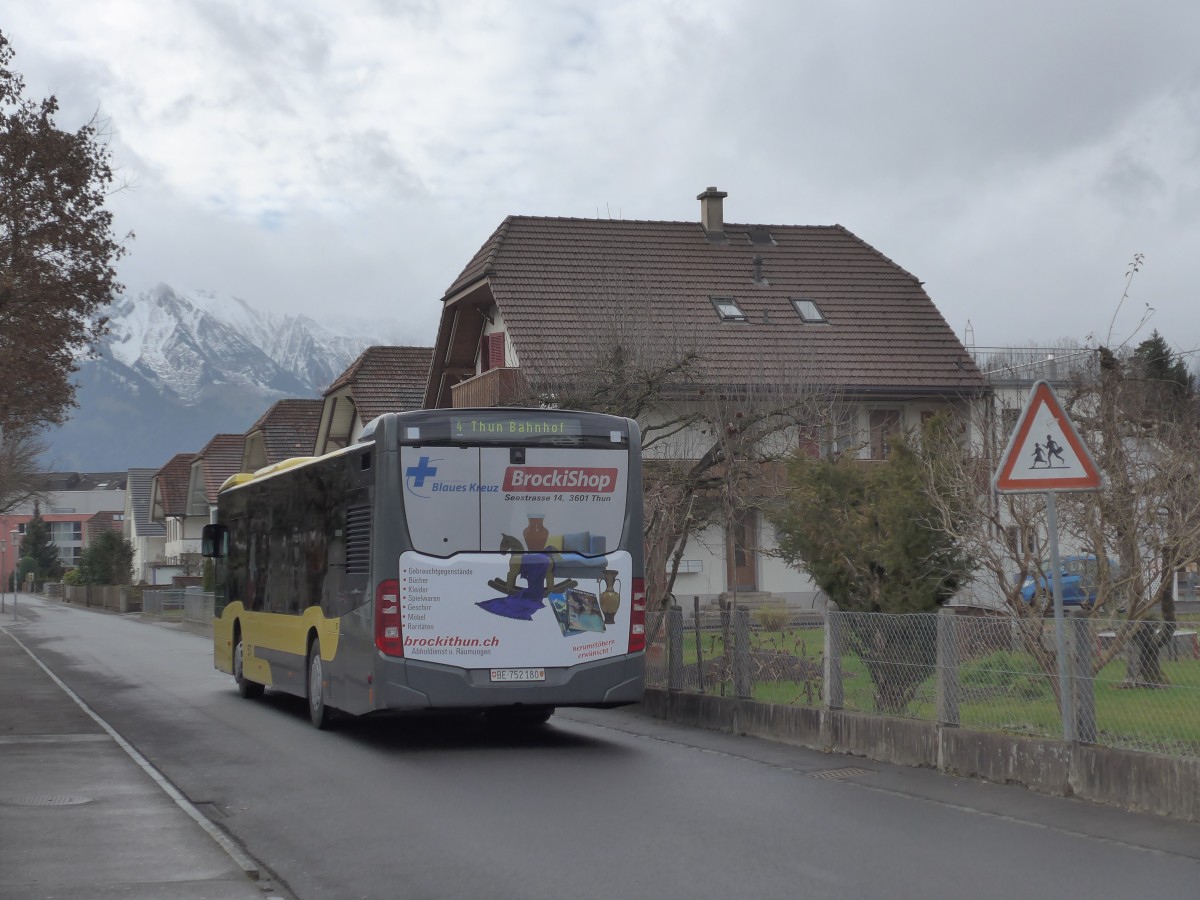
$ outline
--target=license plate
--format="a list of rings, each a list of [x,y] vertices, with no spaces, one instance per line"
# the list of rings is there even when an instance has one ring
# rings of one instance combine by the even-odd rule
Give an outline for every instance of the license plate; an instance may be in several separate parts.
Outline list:
[[[490,670],[490,681],[495,682],[522,682],[545,681],[545,668],[503,668]]]

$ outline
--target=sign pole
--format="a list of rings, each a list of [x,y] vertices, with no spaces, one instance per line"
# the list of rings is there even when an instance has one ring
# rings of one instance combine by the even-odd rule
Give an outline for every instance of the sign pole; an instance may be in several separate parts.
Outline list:
[[[1075,741],[1075,721],[1073,707],[1073,694],[1066,648],[1065,617],[1063,603],[1062,574],[1059,555],[1056,498],[1055,492],[1047,491],[1046,496],[1050,560],[1052,571],[1053,602],[1055,625],[1057,666],[1060,689],[1060,703],[1063,731],[1063,741]]]
[[[1062,491],[1094,491],[1103,489],[1104,480],[1087,447],[1071,422],[1049,382],[1042,380],[1034,384],[1003,455],[993,482],[994,489],[1000,493],[1045,493],[1046,501],[1049,551],[1052,574],[1051,588],[1055,622],[1057,666],[1064,742],[1077,741],[1071,664],[1067,657],[1066,625],[1063,604],[1062,570],[1059,556],[1056,493]]]

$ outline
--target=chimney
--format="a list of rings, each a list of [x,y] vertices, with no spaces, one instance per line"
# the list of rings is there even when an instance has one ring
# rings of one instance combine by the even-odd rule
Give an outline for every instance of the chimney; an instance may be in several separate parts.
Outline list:
[[[753,272],[753,283],[763,285],[768,283],[763,274],[763,256],[757,255],[752,258]]]
[[[698,195],[697,199],[701,201],[701,225],[710,237],[724,237],[723,212],[723,199],[728,196],[727,192],[720,191],[714,186],[708,186],[704,192]]]

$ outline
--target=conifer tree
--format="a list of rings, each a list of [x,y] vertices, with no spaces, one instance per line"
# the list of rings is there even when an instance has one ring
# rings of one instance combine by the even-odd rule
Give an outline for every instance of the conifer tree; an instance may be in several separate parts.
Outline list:
[[[21,556],[34,559],[37,565],[36,576],[40,579],[53,579],[61,576],[63,570],[57,547],[52,540],[47,525],[40,512],[40,505],[35,502],[33,517],[26,525],[26,531],[21,543]]]
[[[82,554],[79,567],[83,582],[87,584],[108,585],[124,585],[130,583],[134,548],[130,542],[114,531],[107,531],[100,534]]]

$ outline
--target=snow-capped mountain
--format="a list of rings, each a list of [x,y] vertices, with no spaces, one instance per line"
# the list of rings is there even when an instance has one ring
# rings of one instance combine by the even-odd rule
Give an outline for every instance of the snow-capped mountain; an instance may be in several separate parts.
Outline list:
[[[374,335],[341,334],[303,315],[276,315],[259,310],[240,299],[202,291],[180,292],[163,283],[151,290],[119,298],[109,309],[109,335],[95,358],[81,359],[77,377],[77,407],[67,424],[47,435],[49,451],[43,463],[53,470],[110,471],[136,466],[160,466],[178,452],[197,452],[216,433],[242,433],[279,398],[317,397],[368,345],[389,342],[387,324],[374,326]]]
[[[278,316],[258,310],[239,298],[219,296],[205,290],[183,294],[164,284],[149,291],[119,300],[110,307],[110,335],[107,345],[113,360],[143,374],[174,392],[185,404],[193,404],[229,383],[256,386],[268,394],[284,391],[289,397],[321,391],[374,339],[364,335],[336,334],[307,316]]]

